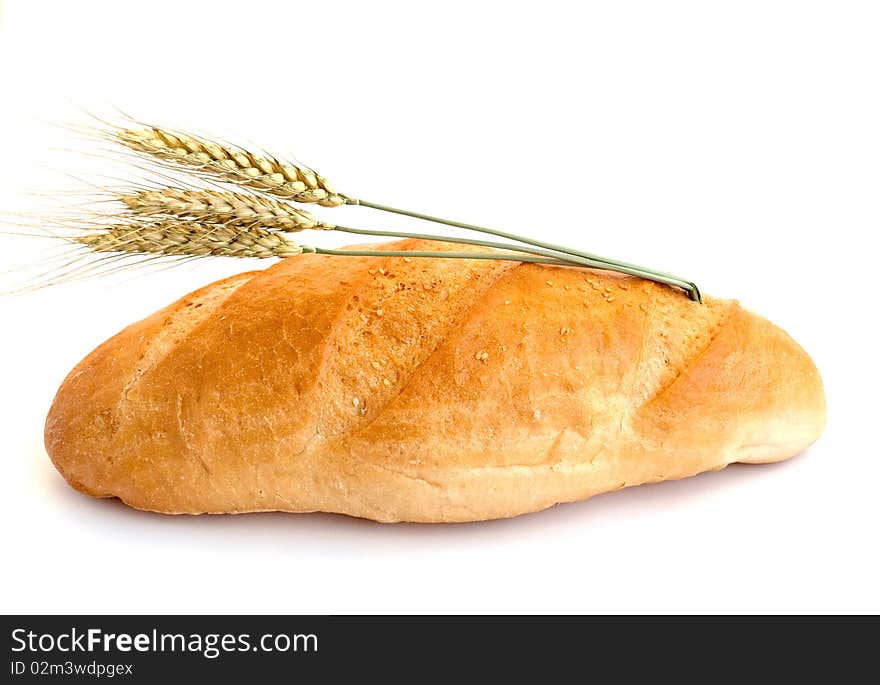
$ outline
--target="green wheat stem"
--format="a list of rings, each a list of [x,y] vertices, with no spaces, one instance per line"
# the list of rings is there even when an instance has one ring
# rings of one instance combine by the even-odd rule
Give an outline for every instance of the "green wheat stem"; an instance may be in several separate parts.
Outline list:
[[[303,246],[303,252],[326,255],[341,256],[399,257],[410,258],[442,258],[461,259],[494,260],[548,264],[564,266],[572,266],[569,261],[520,254],[482,253],[456,252],[406,251],[385,251],[334,249]]]
[[[371,230],[340,226],[335,226],[333,230],[354,234],[376,236],[411,238],[423,240],[449,242],[516,251],[549,258],[557,261],[557,263],[590,268],[616,271],[680,288],[688,292],[692,299],[700,300],[694,297],[691,288],[692,284],[680,278],[629,265],[612,264],[600,258],[591,258],[570,253],[533,246],[529,247],[474,239],[408,232],[381,230]]]
[[[686,290],[693,301],[702,302],[702,296],[696,283],[669,273],[659,271],[581,251],[478,225],[465,223],[359,199],[348,199],[349,204],[358,205],[382,211],[487,234],[522,243],[546,250],[607,265],[599,268],[605,268],[676,286]]]

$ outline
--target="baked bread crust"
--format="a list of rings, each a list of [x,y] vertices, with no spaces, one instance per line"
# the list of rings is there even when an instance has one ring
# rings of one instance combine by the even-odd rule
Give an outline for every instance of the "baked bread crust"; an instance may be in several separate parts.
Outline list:
[[[209,513],[283,510],[336,512],[382,521],[454,522],[509,517],[632,485],[686,477],[737,462],[773,462],[795,455],[817,439],[827,419],[821,377],[807,354],[782,330],[731,301],[708,298],[703,306],[668,287],[615,273],[509,262],[304,255],[208,285],[120,332],[85,358],[63,382],[47,418],[45,438],[49,457],[72,486],[94,497],[118,497],[135,508],[168,513]],[[400,241],[383,249],[443,249],[413,241]]]

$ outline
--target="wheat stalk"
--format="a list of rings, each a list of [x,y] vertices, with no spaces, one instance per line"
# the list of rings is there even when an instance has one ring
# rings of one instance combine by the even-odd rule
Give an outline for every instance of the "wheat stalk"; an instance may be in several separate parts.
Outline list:
[[[309,169],[287,163],[273,157],[266,157],[226,144],[212,141],[192,135],[173,132],[167,129],[154,126],[146,129],[119,129],[112,132],[111,137],[137,152],[148,155],[169,165],[181,165],[189,167],[190,171],[199,171],[224,181],[302,203],[316,203],[329,208],[345,204],[346,198],[335,191],[326,179]]]
[[[170,187],[160,189],[144,190],[118,195],[117,198],[136,214],[151,216],[173,216],[232,227],[257,227],[292,232],[310,229],[332,230],[333,225],[319,220],[310,213],[286,203],[255,195],[213,190],[192,190]]]
[[[166,167],[209,177],[259,194],[173,187],[141,189],[114,194],[132,213],[108,215],[114,224],[72,239],[93,251],[125,255],[184,256],[288,257],[307,252],[328,255],[373,256],[407,256],[507,260],[612,270],[684,289],[694,301],[703,301],[698,287],[693,282],[668,273],[483,226],[465,223],[371,202],[336,192],[325,179],[312,170],[221,142],[160,127],[126,128],[112,127],[100,134]],[[362,229],[325,223],[288,202],[314,203],[328,207],[351,204],[503,238],[506,242],[396,231]],[[363,235],[397,237],[475,245],[505,252],[474,253],[340,250],[300,246],[279,233],[319,228]]]
[[[225,226],[209,225],[193,221],[178,221],[162,219],[149,222],[139,222],[133,225],[125,224],[112,225],[90,233],[69,238],[70,241],[84,245],[92,251],[104,253],[129,253],[170,256],[215,256],[269,258],[274,257],[285,258],[314,250],[289,240],[279,233],[258,227],[246,228],[233,228]]]
[[[298,202],[316,202],[325,206],[335,206],[348,203],[496,236],[530,246],[526,251],[536,254],[552,255],[571,262],[614,270],[682,288],[696,301],[703,301],[699,289],[693,282],[668,273],[526,237],[487,227],[450,220],[338,194],[329,186],[324,178],[309,170],[286,164],[274,158],[267,158],[227,145],[188,135],[180,134],[156,126],[144,129],[119,129],[114,132],[116,139],[136,151],[147,154],[171,165],[181,164],[236,184]]]
[[[66,241],[85,246],[90,252],[161,257],[195,257],[216,256],[260,258],[288,258],[307,253],[332,256],[471,259],[476,260],[499,260],[559,265],[572,265],[566,261],[550,257],[499,251],[489,253],[405,250],[401,251],[332,249],[300,245],[284,237],[280,233],[261,228],[247,228],[235,229],[224,226],[208,225],[193,221],[177,221],[164,219],[151,222],[137,221],[131,224],[112,225],[84,235],[64,238]],[[479,245],[478,242],[452,238],[451,240]],[[436,236],[430,240],[441,240]]]

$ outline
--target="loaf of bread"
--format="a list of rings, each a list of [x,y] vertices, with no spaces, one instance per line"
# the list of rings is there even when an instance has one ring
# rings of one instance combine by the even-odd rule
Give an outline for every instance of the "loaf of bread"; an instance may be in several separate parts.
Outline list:
[[[784,331],[733,302],[709,298],[701,305],[673,288],[610,272],[500,261],[303,255],[205,286],[116,335],[92,352],[63,382],[46,421],[46,446],[53,463],[74,488],[95,497],[117,497],[135,508],[167,513],[209,513],[266,511],[337,512],[381,521],[458,522],[514,516],[633,485],[690,476],[737,462],[775,462],[795,455],[817,439],[827,419],[822,383],[812,360]],[[437,245],[406,241],[383,245],[382,249],[439,249]]]

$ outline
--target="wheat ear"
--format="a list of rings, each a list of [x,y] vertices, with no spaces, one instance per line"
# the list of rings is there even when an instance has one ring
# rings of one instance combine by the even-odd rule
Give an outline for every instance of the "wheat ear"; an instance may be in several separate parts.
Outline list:
[[[155,126],[143,129],[119,129],[112,132],[111,137],[135,151],[152,157],[170,166],[179,165],[188,166],[189,170],[204,173],[221,180],[298,202],[319,204],[328,207],[334,207],[346,203],[346,198],[335,191],[326,179],[309,169],[284,162],[274,157],[263,156],[231,145],[212,141],[192,135],[179,133]]]
[[[304,252],[312,252],[313,248],[302,246],[286,238],[282,234],[262,228],[236,228],[205,224],[193,221],[163,220],[140,222],[134,225],[122,224],[109,226],[97,231],[69,238],[73,242],[82,244],[94,252],[111,253],[130,253],[172,256],[218,256],[263,258],[296,256]]]
[[[118,195],[117,198],[136,214],[151,216],[173,216],[232,227],[258,227],[290,232],[312,229],[331,230],[333,225],[319,220],[310,213],[286,203],[255,195],[213,190],[192,190],[170,187],[137,191]]]

